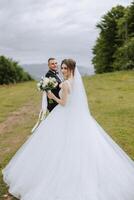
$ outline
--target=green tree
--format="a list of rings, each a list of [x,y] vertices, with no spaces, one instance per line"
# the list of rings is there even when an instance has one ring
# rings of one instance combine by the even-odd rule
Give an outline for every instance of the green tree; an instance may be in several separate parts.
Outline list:
[[[118,32],[119,36],[122,40],[126,42],[127,39],[131,37],[134,37],[134,1],[133,1],[130,6],[129,6],[125,9],[125,13],[123,17],[122,18],[118,20]]]
[[[23,70],[18,63],[18,62],[11,60],[13,59],[7,58],[4,56],[0,56],[0,84],[7,84],[20,82],[32,80],[32,78],[28,73]]]
[[[114,55],[115,61],[113,62],[113,66],[114,70],[121,70],[134,69],[134,1],[133,1],[130,6],[127,7],[125,11],[125,16],[124,14],[123,18],[119,19],[118,24],[118,33],[120,38],[123,42],[122,46],[118,48]]]
[[[93,52],[94,56],[92,60],[92,62],[94,65],[96,73],[110,72],[114,70],[113,65],[113,63],[115,58],[113,56],[119,46],[121,46],[123,42],[124,41],[120,40],[118,33],[118,20],[124,16],[125,12],[125,8],[122,6],[115,6],[117,7],[113,7],[107,14],[102,17],[101,22],[97,24],[97,28],[99,28],[100,32],[99,37],[96,42],[96,44],[93,49]]]
[[[115,60],[113,64],[114,71],[115,70],[121,70],[134,69],[134,37],[131,38],[127,41],[126,41],[122,47],[119,47],[115,54]]]
[[[133,37],[134,37],[134,0],[128,8],[126,14],[126,20],[127,28],[128,36]]]

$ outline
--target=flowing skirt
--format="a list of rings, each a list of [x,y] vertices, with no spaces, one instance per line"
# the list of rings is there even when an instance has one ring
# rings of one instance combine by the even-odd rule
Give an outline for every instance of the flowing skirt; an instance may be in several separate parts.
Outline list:
[[[134,200],[134,163],[127,155],[107,134],[90,114],[81,115],[77,115],[64,107],[58,105],[38,127],[35,131],[21,147],[2,171],[4,180],[9,187],[9,192],[14,196],[22,200]]]

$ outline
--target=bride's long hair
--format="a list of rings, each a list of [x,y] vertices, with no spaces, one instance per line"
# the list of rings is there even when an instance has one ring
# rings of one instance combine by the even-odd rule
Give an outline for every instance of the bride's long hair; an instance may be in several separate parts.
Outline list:
[[[61,64],[61,68],[64,63],[66,65],[68,70],[70,70],[70,71],[73,77],[74,75],[74,74],[76,66],[76,61],[70,58],[71,59],[66,59],[62,60]]]

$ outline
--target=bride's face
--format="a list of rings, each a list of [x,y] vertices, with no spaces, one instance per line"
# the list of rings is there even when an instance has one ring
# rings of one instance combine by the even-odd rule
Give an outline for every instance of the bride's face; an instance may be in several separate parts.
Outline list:
[[[61,69],[61,71],[65,79],[68,79],[66,78],[70,77],[71,73],[70,69],[66,66],[68,65],[62,64]]]

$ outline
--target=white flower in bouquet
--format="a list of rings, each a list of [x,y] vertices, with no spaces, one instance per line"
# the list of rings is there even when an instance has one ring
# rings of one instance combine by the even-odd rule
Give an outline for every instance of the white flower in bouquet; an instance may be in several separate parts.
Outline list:
[[[50,80],[48,79],[50,78],[45,77],[43,80],[43,87],[46,87]]]
[[[42,77],[40,81],[37,83],[37,87],[39,91],[47,92],[55,88],[57,88],[55,87],[59,84],[58,83],[54,77],[50,77],[48,78],[46,77]],[[31,131],[33,133],[39,125],[42,120],[46,117],[47,113],[45,110],[45,113],[41,108],[41,110],[39,114],[38,120],[37,122]],[[52,103],[55,102],[51,99],[47,100],[50,102],[48,103]]]
[[[58,83],[54,77],[48,77],[50,78],[44,77],[45,78],[42,77],[40,81],[37,83],[37,87],[40,91],[44,91],[48,92],[50,90],[54,89],[58,84]]]

